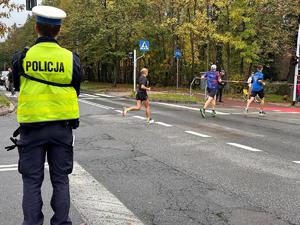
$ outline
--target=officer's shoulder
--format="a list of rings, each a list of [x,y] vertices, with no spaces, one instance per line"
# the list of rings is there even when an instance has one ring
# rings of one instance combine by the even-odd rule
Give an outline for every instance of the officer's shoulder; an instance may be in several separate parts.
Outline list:
[[[72,51],[73,55],[79,58],[79,54],[78,53],[73,51],[73,53]]]

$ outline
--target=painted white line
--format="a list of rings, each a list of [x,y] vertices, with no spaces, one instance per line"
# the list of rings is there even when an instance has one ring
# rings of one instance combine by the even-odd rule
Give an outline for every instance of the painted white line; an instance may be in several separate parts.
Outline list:
[[[185,133],[191,134],[197,136],[205,138],[207,138],[211,137],[211,136],[199,133],[191,131],[185,131]]]
[[[76,162],[74,162],[74,167],[73,172],[70,176],[70,186],[71,198],[72,202],[79,212],[89,225],[113,225],[123,225],[127,224],[138,225],[143,225],[143,223],[123,204],[111,193],[101,184],[86,171]]]
[[[96,95],[86,94],[87,93],[83,93],[78,96],[80,97],[98,97]]]
[[[119,113],[123,113],[123,111],[121,110],[114,110],[114,111]]]
[[[86,101],[82,99],[80,99],[77,101],[87,104],[101,108],[109,110],[110,109],[114,109],[114,108],[107,106],[92,102]]]
[[[231,115],[256,115],[254,114],[259,115],[259,113],[257,112],[249,112],[247,113],[241,112],[239,113],[231,113]]]
[[[300,112],[289,112],[281,111],[277,111],[273,113],[281,114],[279,113],[284,114],[299,114]]]
[[[0,165],[0,168],[7,168],[14,167],[18,167],[18,164],[11,164],[9,165]]]
[[[15,171],[16,171],[19,169],[16,167],[14,168],[10,168],[0,169],[0,172]]]
[[[294,163],[299,164],[300,164],[300,161],[293,161]]]
[[[158,122],[154,122],[157,124],[167,127],[172,127],[174,125],[166,124],[168,123]]]
[[[18,169],[18,164],[12,164],[10,165],[0,165],[0,172],[15,171],[19,170]],[[48,163],[45,163],[45,168],[49,168]]]
[[[168,106],[178,108],[187,109],[197,111],[199,111],[199,108],[196,108],[184,106],[180,105],[167,103],[157,102],[153,102],[150,104],[155,104]],[[222,115],[230,115],[230,113],[226,113],[218,111],[217,110],[217,114]],[[210,110],[206,110],[206,112],[211,112],[209,113],[213,112]]]
[[[237,147],[243,149],[250,151],[257,152],[262,152],[262,150],[261,150],[247,146],[235,143],[226,143],[229,145]]]
[[[137,118],[142,120],[146,120],[146,118],[144,117],[138,116],[134,116],[132,117]]]
[[[84,97],[80,99],[89,100],[98,99],[100,98],[94,97]]]
[[[95,95],[103,97],[112,98],[116,96],[114,96],[103,94],[98,93]]]

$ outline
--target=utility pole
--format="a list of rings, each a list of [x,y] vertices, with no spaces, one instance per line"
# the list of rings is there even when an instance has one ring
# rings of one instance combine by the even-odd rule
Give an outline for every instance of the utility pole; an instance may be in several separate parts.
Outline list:
[[[136,76],[137,62],[137,51],[135,48],[134,53],[134,59],[133,57],[134,62],[133,77],[134,92],[136,92]]]
[[[134,92],[136,92],[136,85],[137,87],[136,82],[137,78],[136,80],[137,75],[136,77],[137,73],[137,64],[138,60],[144,57],[145,55],[145,51],[142,56],[138,57],[137,56],[137,51],[135,48],[133,56],[134,63],[133,74],[133,78]]]
[[[298,31],[298,35],[296,51],[296,56],[297,62],[295,66],[295,72],[294,81],[293,98],[293,103],[291,104],[295,105],[296,101],[297,93],[297,89],[299,73],[299,59],[300,51],[299,53],[300,49],[300,25],[299,23]]]
[[[26,9],[27,11],[31,11],[33,7],[37,6],[37,0],[26,0]]]
[[[177,86],[176,84],[177,90],[179,87],[179,59],[177,56],[177,84],[176,82]]]

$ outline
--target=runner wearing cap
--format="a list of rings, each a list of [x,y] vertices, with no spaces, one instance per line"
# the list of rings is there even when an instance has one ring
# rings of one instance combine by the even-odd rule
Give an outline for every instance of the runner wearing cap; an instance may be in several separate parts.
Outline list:
[[[206,110],[209,106],[211,103],[212,107],[212,116],[215,117],[216,115],[215,107],[216,103],[216,97],[218,89],[218,84],[222,82],[221,78],[218,72],[216,71],[217,67],[216,65],[212,65],[211,68],[211,70],[205,73],[206,74],[202,76],[201,79],[206,79],[207,81],[207,93],[208,97],[205,103],[203,108],[200,108],[200,112],[203,118],[207,117],[206,116]]]

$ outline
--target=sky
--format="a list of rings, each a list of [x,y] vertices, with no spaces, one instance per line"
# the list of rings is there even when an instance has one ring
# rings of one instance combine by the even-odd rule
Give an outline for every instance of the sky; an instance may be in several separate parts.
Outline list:
[[[14,11],[11,13],[11,17],[9,19],[5,19],[1,18],[2,21],[6,23],[6,24],[10,26],[16,23],[18,27],[22,26],[26,21],[28,14],[32,15],[31,14],[31,12],[24,9],[24,10],[20,12]],[[12,0],[12,2],[20,4],[24,4],[25,6],[26,0]],[[0,8],[0,12],[6,11],[4,9]],[[38,4],[41,4],[42,0],[38,0]],[[4,41],[4,39],[0,39],[0,41]]]

